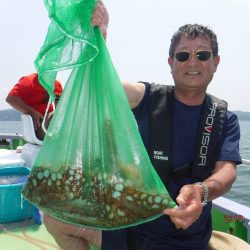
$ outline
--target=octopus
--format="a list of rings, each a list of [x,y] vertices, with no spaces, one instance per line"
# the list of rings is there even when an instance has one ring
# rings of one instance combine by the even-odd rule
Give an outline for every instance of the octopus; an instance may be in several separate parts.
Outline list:
[[[93,158],[92,165],[87,167],[66,163],[56,166],[37,165],[33,167],[27,182],[23,189],[23,194],[29,201],[37,206],[43,211],[48,214],[63,221],[87,227],[106,230],[126,227],[139,224],[153,219],[162,215],[162,211],[166,208],[175,206],[175,204],[167,193],[159,195],[156,190],[148,190],[138,169],[135,165],[120,163],[115,135],[111,120],[105,120],[103,128],[103,139],[106,143],[106,152],[105,165],[111,167],[106,169],[118,169],[118,172],[101,173],[99,168],[92,168],[92,166],[99,166],[100,162],[100,158]],[[83,169],[92,169],[90,172]]]
[[[117,174],[112,174],[98,173],[97,171],[89,172],[84,172],[82,167],[71,167],[63,164],[59,170],[55,171],[50,168],[43,166],[37,166],[32,170],[27,182],[23,189],[23,195],[31,202],[40,208],[44,212],[61,220],[71,223],[97,229],[110,229],[121,228],[142,223],[142,222],[149,221],[160,216],[165,208],[174,207],[175,204],[167,193],[163,195],[155,194],[143,191],[143,188],[134,187],[130,181]]]

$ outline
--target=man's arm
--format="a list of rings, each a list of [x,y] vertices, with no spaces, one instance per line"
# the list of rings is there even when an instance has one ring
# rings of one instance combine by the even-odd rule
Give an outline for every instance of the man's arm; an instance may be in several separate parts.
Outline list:
[[[203,182],[208,186],[209,190],[209,193],[208,200],[212,200],[216,198],[221,196],[226,193],[231,189],[232,185],[236,179],[237,174],[236,171],[236,165],[234,162],[222,161],[218,161],[216,164],[215,168],[212,175]]]
[[[145,85],[142,83],[136,83],[122,82],[122,85],[127,96],[131,109],[137,107],[143,98],[145,91]]]
[[[108,12],[105,6],[102,1],[98,1],[94,9],[91,20],[93,26],[98,26],[105,40],[106,40],[109,17]],[[123,81],[122,84],[124,88],[126,94],[131,108],[135,108],[139,104],[143,97],[144,96],[145,88],[144,84],[140,83],[131,83]]]
[[[8,95],[6,99],[7,104],[8,103],[14,108],[22,113],[31,115],[33,119],[35,128],[36,130],[36,128],[41,126],[40,119],[44,118],[43,117],[42,114],[41,114],[30,106],[25,103],[20,97],[16,96]]]
[[[204,194],[204,190],[201,185],[191,184],[182,187],[178,196],[176,200],[179,206],[178,208],[164,210],[165,214],[169,215],[172,221],[176,226],[178,228],[186,229],[196,221],[199,217],[202,211],[202,198]],[[209,195],[208,200],[212,200],[224,194],[229,191],[232,185],[236,178],[236,165],[234,162],[224,161],[218,161],[212,174],[212,175],[202,182],[208,186],[209,191]]]

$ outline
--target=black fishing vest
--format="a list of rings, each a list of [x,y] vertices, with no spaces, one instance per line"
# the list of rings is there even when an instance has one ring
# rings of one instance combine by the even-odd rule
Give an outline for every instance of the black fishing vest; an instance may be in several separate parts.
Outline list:
[[[172,122],[172,114],[174,99],[174,86],[158,85],[152,84],[150,92],[149,132],[149,144],[150,146],[149,153],[151,161],[163,182],[166,183],[168,178],[181,179],[186,177],[190,177],[197,181],[201,181],[210,176],[214,168],[222,136],[223,129],[226,118],[227,106],[226,102],[211,95],[207,94],[204,101],[202,109],[202,114],[200,120],[200,126],[196,144],[195,157],[193,162],[188,162],[182,166],[174,169],[171,166],[171,144]]]

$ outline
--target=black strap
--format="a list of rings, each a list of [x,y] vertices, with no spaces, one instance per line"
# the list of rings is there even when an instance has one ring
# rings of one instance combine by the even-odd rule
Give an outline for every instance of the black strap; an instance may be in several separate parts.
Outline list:
[[[152,84],[151,88],[150,97],[150,102],[149,125],[149,140],[150,150],[149,154],[151,159],[152,164],[154,165],[163,183],[166,183],[171,174],[171,166],[169,166],[171,159],[171,149],[172,127],[172,113],[174,98],[174,86],[158,85]]]
[[[215,97],[207,94],[204,102],[201,121],[200,130],[198,135],[196,151],[195,156],[195,160],[193,166],[191,175],[196,181],[205,179],[210,176],[214,168],[215,163],[217,159],[223,131],[224,125],[226,120],[227,106],[226,102]]]
[[[172,178],[176,180],[180,180],[188,176],[191,176],[193,166],[193,162],[189,163],[187,163],[182,166],[181,166],[177,168],[172,169],[171,174]]]

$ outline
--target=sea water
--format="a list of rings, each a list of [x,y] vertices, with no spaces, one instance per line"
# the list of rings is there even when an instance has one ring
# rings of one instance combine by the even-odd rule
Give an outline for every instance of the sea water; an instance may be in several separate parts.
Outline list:
[[[250,174],[250,165],[249,165],[242,164],[237,167],[237,178],[232,187],[230,191],[226,195],[225,193],[225,197],[244,205],[250,207],[250,180],[249,182]],[[240,121],[241,136],[240,145],[240,151],[242,159],[246,159],[250,160],[250,121]]]
[[[243,164],[238,166],[237,171],[237,178],[233,185],[232,189],[225,196],[225,197],[244,205],[250,207],[250,180],[249,182],[250,174],[250,165],[247,165]],[[242,158],[250,160],[250,121],[240,121],[241,134],[240,149],[241,154]],[[14,122],[0,121],[0,133],[21,133],[22,124],[19,120],[19,122]]]

